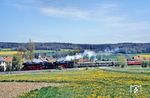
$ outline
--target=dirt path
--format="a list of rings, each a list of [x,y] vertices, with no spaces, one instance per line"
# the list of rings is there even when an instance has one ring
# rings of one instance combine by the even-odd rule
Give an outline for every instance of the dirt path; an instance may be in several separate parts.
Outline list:
[[[23,93],[25,93],[35,89],[40,89],[40,88],[49,86],[58,87],[65,85],[66,84],[54,83],[35,83],[21,82],[0,82],[0,98],[11,98],[16,97],[22,94]]]

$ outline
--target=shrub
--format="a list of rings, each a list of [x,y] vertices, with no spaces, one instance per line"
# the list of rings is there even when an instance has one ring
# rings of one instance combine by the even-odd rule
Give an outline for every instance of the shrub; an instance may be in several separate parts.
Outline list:
[[[142,63],[142,67],[150,67],[150,61],[146,60],[145,59]]]
[[[58,70],[62,70],[64,68],[62,66],[58,66]]]
[[[0,71],[4,71],[4,67],[2,66],[0,66]]]
[[[122,68],[127,67],[127,60],[125,56],[124,55],[120,55],[118,56],[117,57],[117,62],[118,60],[117,66],[120,66]]]
[[[88,70],[90,68],[86,67],[85,70]]]

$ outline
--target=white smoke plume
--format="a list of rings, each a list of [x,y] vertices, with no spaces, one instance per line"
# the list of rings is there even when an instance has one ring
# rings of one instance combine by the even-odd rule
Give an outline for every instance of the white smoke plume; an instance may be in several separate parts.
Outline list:
[[[77,53],[77,54],[72,56],[68,55],[66,57],[58,59],[57,61],[70,61],[80,59],[84,57],[85,56],[87,56],[90,60],[91,57],[95,57],[93,58],[96,59],[96,55],[97,55],[94,51],[86,50],[82,53]]]
[[[88,58],[91,58],[93,55],[95,58],[96,54],[94,51],[86,50],[85,50],[83,54],[83,56],[88,56]]]

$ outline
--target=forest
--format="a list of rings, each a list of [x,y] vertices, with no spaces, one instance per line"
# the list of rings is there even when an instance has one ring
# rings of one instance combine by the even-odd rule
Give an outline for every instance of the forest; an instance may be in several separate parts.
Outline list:
[[[49,42],[45,43],[39,42],[34,42],[35,48],[37,50],[57,50],[55,51],[62,49],[63,49],[82,50],[80,51],[88,49],[89,50],[91,50],[97,52],[99,51],[106,52],[123,53],[126,54],[143,53],[150,53],[150,43],[125,43],[109,44],[80,44],[64,43]],[[8,48],[12,50],[16,50],[25,49],[28,47],[28,43],[23,43],[7,42],[0,42],[0,50]]]

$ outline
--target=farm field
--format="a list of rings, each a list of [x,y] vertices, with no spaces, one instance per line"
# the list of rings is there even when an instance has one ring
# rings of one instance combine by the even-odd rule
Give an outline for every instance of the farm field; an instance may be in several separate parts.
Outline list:
[[[32,74],[9,75],[0,75],[0,81],[3,82],[33,82],[60,83],[66,83],[69,85],[65,85],[60,87],[53,87],[51,86],[42,88],[39,90],[34,90],[20,95],[19,98],[149,98],[150,96],[150,70],[149,68],[145,69],[144,68],[142,72],[137,71],[141,69],[141,68],[136,67],[138,68],[130,68],[124,69],[127,71],[125,72],[121,70],[123,69],[116,69],[116,70],[108,68],[100,69],[101,68],[91,69],[85,70],[85,69],[73,71],[65,71],[51,72],[47,72]],[[130,93],[130,85],[141,85],[142,89],[141,93],[136,94]],[[138,70],[132,72],[127,70]]]
[[[17,51],[5,50],[1,51],[0,50],[0,55],[14,55],[20,52]],[[55,51],[47,50],[35,50],[34,53],[51,53]]]
[[[23,93],[26,93],[32,90],[39,89],[43,87],[51,86],[52,87],[59,87],[64,85],[66,84],[54,83],[35,83],[31,82],[33,83],[29,82],[0,82],[0,88],[1,86],[0,92],[3,92],[1,93],[0,94],[0,98],[12,98],[13,96],[13,98],[18,96]]]
[[[18,51],[0,51],[0,55],[13,55],[18,53]]]

